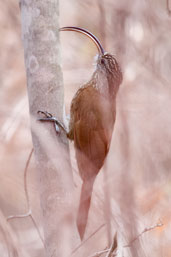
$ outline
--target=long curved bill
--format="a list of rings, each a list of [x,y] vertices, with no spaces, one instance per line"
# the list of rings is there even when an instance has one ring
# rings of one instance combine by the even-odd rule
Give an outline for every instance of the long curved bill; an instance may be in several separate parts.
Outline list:
[[[104,55],[104,50],[100,42],[97,38],[97,37],[92,34],[92,33],[85,29],[77,27],[69,26],[65,27],[63,27],[58,30],[61,31],[73,31],[78,32],[87,36],[93,41],[98,49],[100,55]]]

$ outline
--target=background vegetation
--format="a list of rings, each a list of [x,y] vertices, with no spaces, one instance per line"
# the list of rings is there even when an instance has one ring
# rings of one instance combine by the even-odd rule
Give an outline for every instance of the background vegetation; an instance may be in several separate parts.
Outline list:
[[[87,238],[100,227],[99,231],[77,250],[73,256],[88,256],[107,247],[111,238],[117,230],[120,256],[134,256],[126,246],[143,231],[162,222],[163,226],[150,230],[141,236],[136,246],[140,256],[171,257],[171,164],[171,82],[171,19],[168,1],[160,0],[141,1],[135,0],[106,1],[74,0],[67,1],[63,0],[60,4],[60,26],[74,25],[86,28],[95,34],[100,40],[107,51],[116,55],[122,66],[124,77],[117,100],[117,117],[110,151],[106,165],[97,178],[94,189],[92,203],[86,235]],[[14,219],[6,223],[6,218],[10,215],[21,214],[27,212],[27,204],[24,189],[23,175],[26,162],[32,147],[29,123],[28,105],[21,33],[20,14],[18,2],[13,0],[0,2],[0,50],[0,119],[1,123],[0,138],[0,212],[0,256],[8,256],[7,246],[9,242],[4,235],[12,229],[12,240],[30,256],[43,256],[44,250],[39,236],[30,218]],[[79,86],[88,81],[93,71],[93,59],[96,54],[96,49],[92,43],[84,37],[76,33],[64,32],[61,36],[62,58],[66,109],[68,113],[71,99]],[[41,216],[39,202],[37,176],[32,159],[29,169],[28,178],[28,188],[31,207],[36,222],[41,232]],[[72,144],[71,148],[71,156],[74,176],[76,196],[74,200],[78,203],[81,181],[78,174]]]

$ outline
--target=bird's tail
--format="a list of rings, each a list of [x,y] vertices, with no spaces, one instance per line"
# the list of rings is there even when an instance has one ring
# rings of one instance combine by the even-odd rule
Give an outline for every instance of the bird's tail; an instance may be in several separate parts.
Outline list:
[[[83,181],[83,182],[81,190],[81,193],[79,207],[77,217],[77,226],[81,240],[82,240],[84,235],[86,226],[87,224],[88,216],[91,200],[92,193],[94,181],[94,179],[86,181]]]

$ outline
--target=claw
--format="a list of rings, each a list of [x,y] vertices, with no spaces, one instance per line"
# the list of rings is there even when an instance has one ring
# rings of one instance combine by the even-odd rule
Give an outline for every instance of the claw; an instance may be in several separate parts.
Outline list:
[[[49,121],[54,122],[55,129],[57,133],[60,133],[60,127],[66,134],[67,132],[67,131],[63,124],[56,118],[55,117],[54,118],[52,114],[46,111],[40,111],[40,109],[37,113],[45,114],[43,115],[46,117],[42,118],[39,118],[36,120],[41,121]]]
[[[40,113],[45,115],[47,119],[48,118],[53,117],[52,114],[46,111],[39,111],[41,110],[37,111],[38,115]]]

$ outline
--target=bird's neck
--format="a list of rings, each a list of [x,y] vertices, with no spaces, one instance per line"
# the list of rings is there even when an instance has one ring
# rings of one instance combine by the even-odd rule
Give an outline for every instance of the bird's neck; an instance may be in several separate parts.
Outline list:
[[[96,70],[93,75],[92,79],[92,83],[93,87],[94,87],[98,90],[100,94],[109,99],[114,100],[116,96],[117,90],[118,92],[119,85],[118,80],[116,80],[114,76],[111,74],[107,75],[104,71]]]

